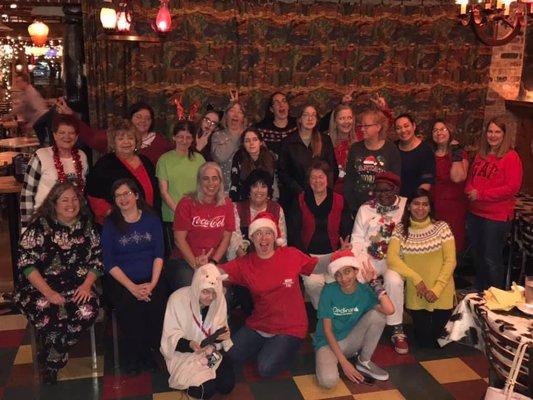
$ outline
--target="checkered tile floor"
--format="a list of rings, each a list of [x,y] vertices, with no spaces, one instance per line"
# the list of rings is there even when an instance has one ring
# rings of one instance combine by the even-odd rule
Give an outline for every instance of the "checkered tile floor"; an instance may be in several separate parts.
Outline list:
[[[247,365],[237,372],[237,384],[231,395],[215,397],[221,400],[274,399],[278,400],[297,399],[313,400],[324,399],[346,400],[350,399],[373,400],[391,400],[402,399],[415,400],[468,399],[477,400],[482,399],[487,386],[488,366],[485,357],[476,350],[457,344],[451,344],[442,349],[428,350],[419,349],[411,342],[411,354],[403,356],[397,355],[388,344],[385,335],[372,360],[389,371],[391,380],[373,385],[360,384],[356,385],[344,379],[333,390],[323,390],[317,386],[314,374],[314,356],[310,338],[301,349],[299,356],[288,371],[273,379],[266,380],[259,378],[253,364]],[[112,354],[112,341],[110,328],[102,323],[96,325],[97,339],[98,369],[92,372],[88,334],[71,352],[68,365],[60,372],[58,385],[51,387],[39,386],[34,377],[31,348],[26,320],[20,315],[0,315],[0,399],[10,400],[49,399],[90,400],[94,399],[163,400],[185,399],[180,392],[170,390],[167,383],[168,375],[164,371],[152,374],[146,373],[133,377],[113,375]]]

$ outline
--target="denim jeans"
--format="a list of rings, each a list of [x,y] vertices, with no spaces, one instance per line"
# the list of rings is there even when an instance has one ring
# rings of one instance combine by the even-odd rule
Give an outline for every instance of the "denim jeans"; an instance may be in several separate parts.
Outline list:
[[[476,272],[476,286],[478,290],[484,290],[492,286],[504,289],[505,285],[505,269],[503,257],[503,252],[505,245],[507,236],[511,228],[511,221],[496,221],[488,219],[469,213],[467,217],[467,221],[468,239],[474,250],[474,261]]]
[[[277,375],[288,367],[294,358],[303,340],[294,336],[284,335],[278,335],[268,338],[262,336],[254,330],[244,326],[232,337],[234,345],[227,354],[235,364],[242,364],[250,358],[257,355],[257,366],[260,377],[271,377]]]

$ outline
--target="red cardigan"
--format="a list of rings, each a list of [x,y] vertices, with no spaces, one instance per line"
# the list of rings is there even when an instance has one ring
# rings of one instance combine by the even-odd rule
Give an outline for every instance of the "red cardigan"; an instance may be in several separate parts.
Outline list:
[[[332,249],[337,250],[339,243],[339,234],[344,203],[343,197],[337,193],[333,192],[333,200],[331,212],[329,213],[327,226],[328,234]],[[302,227],[301,236],[303,247],[305,249],[308,247],[315,230],[315,221],[313,213],[309,209],[304,198],[304,192],[299,194],[298,199],[299,206],[302,214]]]

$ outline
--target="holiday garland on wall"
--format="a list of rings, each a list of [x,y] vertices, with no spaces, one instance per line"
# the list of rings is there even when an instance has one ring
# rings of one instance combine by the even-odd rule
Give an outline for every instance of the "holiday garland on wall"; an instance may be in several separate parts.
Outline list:
[[[36,64],[40,60],[44,60],[52,67],[58,68],[61,64],[63,52],[63,48],[61,40],[49,41],[49,45],[38,47],[33,46],[31,42],[20,37],[8,37],[0,39],[0,88],[4,94],[3,98],[0,102],[0,112],[5,113],[11,112],[12,108],[11,99],[13,68],[15,72],[23,72],[27,68],[26,72],[32,72]]]

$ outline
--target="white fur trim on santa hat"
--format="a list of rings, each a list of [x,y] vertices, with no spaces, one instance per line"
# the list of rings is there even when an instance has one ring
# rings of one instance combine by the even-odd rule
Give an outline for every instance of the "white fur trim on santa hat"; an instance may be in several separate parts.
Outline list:
[[[354,256],[345,256],[338,258],[331,262],[328,266],[328,272],[334,277],[335,273],[341,269],[346,266],[351,266],[355,268],[357,268],[358,262],[356,257]]]
[[[262,228],[267,228],[271,229],[276,237],[278,236],[277,233],[277,228],[276,224],[272,219],[268,218],[256,218],[250,223],[249,228],[249,237],[250,237],[258,230]]]

